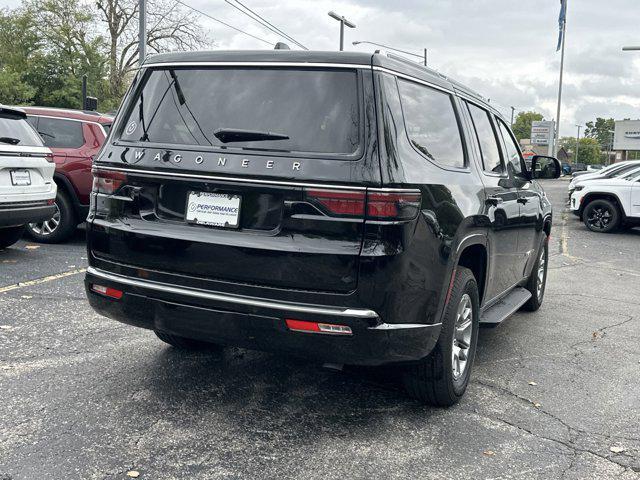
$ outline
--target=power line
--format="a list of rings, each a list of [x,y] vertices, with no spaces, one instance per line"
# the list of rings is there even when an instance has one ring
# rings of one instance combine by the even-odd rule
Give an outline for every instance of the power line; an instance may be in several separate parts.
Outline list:
[[[276,34],[284,36],[288,40],[294,43],[303,49],[308,50],[308,48],[276,26],[254,11],[246,5],[239,0],[235,0],[233,4],[230,0],[223,0],[228,4],[242,13],[248,16]],[[235,3],[238,3],[242,8],[239,7]]]
[[[273,42],[264,39],[256,36],[227,23],[217,18],[216,18],[209,14],[187,4],[180,0],[174,0],[178,3],[202,15],[223,25],[238,32],[253,38],[269,45],[273,45]]]

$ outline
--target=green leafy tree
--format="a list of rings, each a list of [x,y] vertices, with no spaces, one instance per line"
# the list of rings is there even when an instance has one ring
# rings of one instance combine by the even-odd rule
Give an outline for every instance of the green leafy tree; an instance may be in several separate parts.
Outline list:
[[[588,165],[601,163],[600,147],[596,139],[592,138],[584,137],[579,140],[578,157],[577,163],[583,163]],[[559,142],[560,146],[564,147],[567,151],[571,162],[576,163],[575,159],[576,147],[576,137],[562,137]]]
[[[611,131],[613,131],[615,127],[615,122],[613,118],[604,119],[606,118],[597,117],[595,122],[591,121],[586,123],[585,134],[586,137],[596,139],[603,151],[609,149],[612,141],[612,135]]]
[[[543,115],[537,112],[533,111],[529,111],[525,112],[519,112],[515,119],[513,127],[513,131],[517,139],[520,140],[524,139],[531,138],[531,132],[532,122],[537,121],[543,120]]]

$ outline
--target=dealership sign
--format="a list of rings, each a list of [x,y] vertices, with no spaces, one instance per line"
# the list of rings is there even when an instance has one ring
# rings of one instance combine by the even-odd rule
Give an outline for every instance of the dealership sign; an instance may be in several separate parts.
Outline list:
[[[614,150],[628,150],[635,151],[640,150],[640,120],[624,120],[615,122],[614,139]]]
[[[555,122],[551,121],[532,121],[531,136],[531,144],[539,146],[547,146],[551,144],[553,139],[555,127]]]

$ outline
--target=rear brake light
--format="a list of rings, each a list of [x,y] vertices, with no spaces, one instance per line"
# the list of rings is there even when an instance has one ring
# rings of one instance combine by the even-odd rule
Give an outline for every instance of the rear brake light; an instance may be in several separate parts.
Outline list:
[[[352,331],[350,327],[345,325],[331,324],[291,319],[285,319],[286,325],[290,330],[299,332],[320,333],[342,335],[352,335]]]
[[[352,190],[306,189],[306,199],[319,206],[322,210],[331,215],[355,217],[364,217],[372,219],[395,220],[406,220],[415,218],[420,208],[421,200],[421,194],[416,191],[409,192],[395,191],[383,191],[369,190],[368,192]]]
[[[100,285],[96,284],[91,284],[91,290],[95,292],[106,296],[111,298],[118,299],[122,298],[123,292],[119,290],[113,288]]]
[[[47,153],[49,154],[45,154],[45,158],[47,162],[52,163],[54,162],[54,158],[52,153]]]
[[[353,216],[363,216],[365,209],[365,191],[335,190],[330,190],[310,189],[306,191],[307,198],[315,201],[318,203],[331,214]]]
[[[93,193],[110,194],[114,194],[127,180],[127,175],[121,172],[107,171],[93,171]]]

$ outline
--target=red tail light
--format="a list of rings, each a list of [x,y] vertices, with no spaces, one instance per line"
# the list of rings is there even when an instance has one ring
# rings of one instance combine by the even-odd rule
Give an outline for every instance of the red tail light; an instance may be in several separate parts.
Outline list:
[[[352,330],[349,326],[343,325],[331,324],[300,320],[292,319],[285,319],[285,323],[290,330],[299,332],[318,333],[341,335],[352,335]]]
[[[363,216],[365,209],[365,200],[366,196],[364,191],[341,190],[329,190],[312,189],[306,190],[307,198],[318,203],[326,209],[329,213],[337,215],[354,216]]]
[[[353,217],[364,217],[374,219],[388,220],[393,219],[405,220],[415,218],[420,208],[421,195],[418,191],[402,192],[369,190],[368,192],[352,190],[306,189],[306,198],[320,207],[329,214],[334,215]]]
[[[45,158],[47,162],[52,163],[54,162],[54,157],[52,153],[47,153],[49,154],[45,154]]]
[[[93,171],[93,193],[111,194],[115,193],[127,180],[127,175],[121,172],[107,171]]]
[[[123,295],[122,291],[109,287],[104,286],[96,284],[91,284],[91,290],[95,292],[114,299],[121,299]]]

